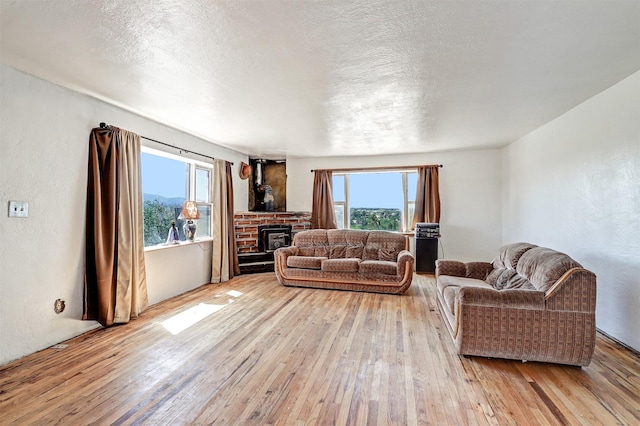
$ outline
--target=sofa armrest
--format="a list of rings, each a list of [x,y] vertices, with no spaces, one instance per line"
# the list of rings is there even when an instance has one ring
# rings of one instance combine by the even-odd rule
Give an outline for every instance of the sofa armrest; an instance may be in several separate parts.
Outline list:
[[[481,306],[505,308],[536,310],[545,310],[545,296],[544,292],[533,290],[523,290],[519,289],[509,290],[497,290],[489,288],[469,287],[463,287],[457,292],[455,303],[456,307],[464,305],[473,306]]]
[[[446,275],[460,277],[466,277],[466,267],[464,263],[459,261],[449,260],[445,260],[437,259],[436,262],[436,269],[435,271],[436,279],[441,275]]]
[[[465,273],[465,277],[470,278],[482,280],[484,281],[487,277],[489,273],[493,270],[493,265],[488,262],[468,262],[464,264],[466,269]]]
[[[287,268],[287,257],[297,255],[298,251],[298,247],[294,246],[290,246],[288,247],[280,247],[274,251],[274,271],[279,282],[283,285],[283,275]]]
[[[571,268],[548,289],[545,295],[547,309],[550,310],[595,313],[596,307],[596,277],[594,273],[588,270],[581,268]]]
[[[290,246],[286,247],[281,247],[275,250],[274,253],[274,258],[276,258],[280,257],[284,258],[286,265],[286,258],[290,256],[294,256],[297,255],[298,251],[298,247],[294,246]]]

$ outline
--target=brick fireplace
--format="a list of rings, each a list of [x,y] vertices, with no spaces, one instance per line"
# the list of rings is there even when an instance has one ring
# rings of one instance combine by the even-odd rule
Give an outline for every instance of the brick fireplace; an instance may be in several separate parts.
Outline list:
[[[299,231],[311,228],[311,212],[239,212],[234,215],[235,233],[238,250],[238,254],[249,253],[259,253],[259,239],[260,237],[258,229],[259,225],[291,225],[293,234]]]
[[[285,242],[290,243],[289,231],[292,237],[296,232],[311,228],[311,214],[307,212],[239,212],[234,215],[235,234],[241,273],[265,272],[274,270],[273,253],[273,248]],[[277,239],[277,244],[271,244],[272,247],[265,247],[265,230],[271,230],[277,232],[285,230],[287,235],[270,234]]]

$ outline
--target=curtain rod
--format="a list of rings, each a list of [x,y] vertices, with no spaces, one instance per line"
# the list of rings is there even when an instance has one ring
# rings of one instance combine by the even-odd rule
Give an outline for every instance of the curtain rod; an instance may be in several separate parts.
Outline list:
[[[356,168],[345,168],[323,169],[311,169],[311,172],[318,171],[346,172],[374,171],[392,171],[401,170],[416,169],[420,167],[424,167],[425,165],[420,166],[405,166],[389,167],[385,166],[381,167]],[[443,167],[442,163],[437,165],[430,165],[432,166],[436,166],[439,168]]]
[[[170,144],[166,143],[150,138],[144,136],[140,136],[141,138],[163,145],[176,149],[178,149],[181,153],[184,152],[193,154],[208,158],[215,161],[215,158],[208,155],[203,154],[193,151],[189,150]],[[99,124],[99,128],[111,130],[112,126],[102,122]],[[230,162],[231,165],[234,165],[234,162]]]

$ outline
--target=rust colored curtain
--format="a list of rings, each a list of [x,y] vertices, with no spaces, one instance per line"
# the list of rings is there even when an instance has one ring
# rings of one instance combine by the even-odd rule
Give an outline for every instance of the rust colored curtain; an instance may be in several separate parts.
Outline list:
[[[133,133],[113,127],[109,129],[94,128],[90,134],[86,215],[86,255],[83,320],[96,320],[105,327],[118,323],[125,323],[139,315],[148,305],[144,257],[142,200],[140,162],[140,136]]]
[[[316,170],[314,176],[312,214],[311,217],[311,229],[336,229],[337,227],[332,192],[332,172],[325,170]]]
[[[234,202],[231,163],[219,159],[214,160],[212,193],[213,209],[213,245],[211,283],[219,283],[227,281],[240,273],[235,236],[234,215]]]
[[[439,223],[440,219],[439,173],[439,167],[436,165],[432,166],[424,166],[418,167],[418,171],[417,192],[415,200],[415,208],[412,226],[414,229],[416,224],[421,222],[434,223]]]

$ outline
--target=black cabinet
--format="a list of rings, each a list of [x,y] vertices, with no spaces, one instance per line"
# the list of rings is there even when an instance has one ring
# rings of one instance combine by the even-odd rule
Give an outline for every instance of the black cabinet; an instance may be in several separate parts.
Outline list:
[[[435,262],[438,257],[439,224],[435,223],[417,223],[415,230],[415,250],[416,272],[435,272]]]

